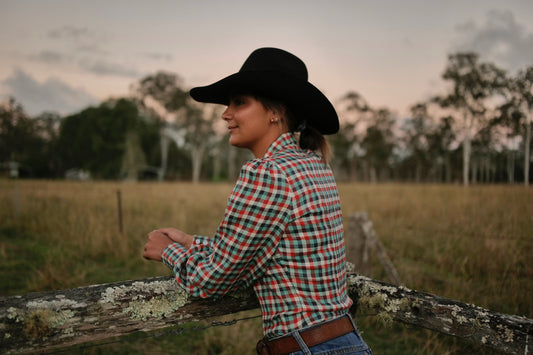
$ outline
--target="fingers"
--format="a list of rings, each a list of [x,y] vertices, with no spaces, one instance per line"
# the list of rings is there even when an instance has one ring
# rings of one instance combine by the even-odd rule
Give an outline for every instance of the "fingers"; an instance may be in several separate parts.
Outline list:
[[[170,238],[175,241],[179,241],[176,239],[179,239],[181,234],[183,234],[184,233],[174,228],[162,228],[157,230],[158,232],[162,233]]]
[[[173,228],[161,228],[163,229],[158,229],[157,231],[164,234],[169,237],[173,241],[178,243],[187,248],[191,246],[194,237],[180,230]]]
[[[149,233],[147,237],[147,241],[144,247],[143,254],[144,259],[152,260],[161,261],[161,256],[163,251],[167,246],[173,242],[168,236],[161,232],[156,230]]]
[[[168,238],[168,235],[167,235],[163,232],[160,230],[152,230],[147,236],[147,237],[149,241],[156,240],[157,238],[166,237]]]
[[[172,228],[163,228],[161,229],[154,230],[147,235],[147,241],[144,247],[143,255],[144,259],[161,261],[161,255],[164,249],[171,243],[176,242],[188,249],[192,245],[193,237],[179,230]]]

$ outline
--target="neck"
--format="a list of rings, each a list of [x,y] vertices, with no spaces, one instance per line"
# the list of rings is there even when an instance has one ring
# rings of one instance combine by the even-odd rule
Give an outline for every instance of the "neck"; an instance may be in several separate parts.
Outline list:
[[[278,139],[282,134],[287,132],[280,129],[280,130],[264,136],[263,139],[254,146],[250,148],[255,158],[261,158],[265,155],[272,143]]]

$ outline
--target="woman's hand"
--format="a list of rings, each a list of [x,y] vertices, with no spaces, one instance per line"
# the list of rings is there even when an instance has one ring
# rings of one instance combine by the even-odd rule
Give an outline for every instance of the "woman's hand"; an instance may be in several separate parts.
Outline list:
[[[161,261],[161,255],[164,249],[171,243],[176,242],[188,249],[192,244],[193,236],[187,234],[183,232],[173,228],[162,228],[164,229],[155,230],[149,233],[147,238],[148,240],[144,247],[143,258],[150,260]]]
[[[159,231],[167,236],[174,242],[176,242],[180,244],[184,247],[188,249],[189,249],[192,244],[193,240],[193,236],[183,232],[174,228],[165,228],[157,230]]]

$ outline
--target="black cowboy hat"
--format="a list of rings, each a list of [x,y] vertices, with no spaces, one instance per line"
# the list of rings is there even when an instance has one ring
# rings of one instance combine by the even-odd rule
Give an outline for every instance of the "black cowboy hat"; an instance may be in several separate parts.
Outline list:
[[[275,48],[260,48],[251,53],[238,72],[207,86],[193,88],[190,92],[192,98],[200,102],[228,105],[231,94],[240,92],[250,92],[257,95],[279,100],[287,105],[298,119],[315,128],[323,134],[333,134],[339,130],[339,122],[337,114],[333,106],[324,94],[308,81],[308,73],[305,64],[296,56],[286,51]]]

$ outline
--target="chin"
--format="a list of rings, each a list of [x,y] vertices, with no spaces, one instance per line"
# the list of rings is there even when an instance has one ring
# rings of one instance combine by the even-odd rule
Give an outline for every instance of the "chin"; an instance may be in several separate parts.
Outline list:
[[[230,144],[231,145],[237,147],[241,147],[240,143],[237,141],[230,138],[229,142]]]

